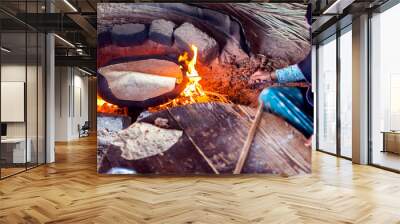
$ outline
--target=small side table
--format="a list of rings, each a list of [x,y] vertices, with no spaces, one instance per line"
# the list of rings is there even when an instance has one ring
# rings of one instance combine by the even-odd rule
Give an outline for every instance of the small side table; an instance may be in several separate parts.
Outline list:
[[[383,135],[383,148],[382,152],[389,152],[393,153],[400,154],[400,131],[384,131],[380,133],[384,134]]]
[[[5,159],[7,163],[20,164],[28,162],[31,162],[31,156],[32,158],[31,149],[31,145],[32,143],[30,138],[24,139],[26,138],[7,138],[5,139],[1,139],[2,148],[2,152],[5,154],[3,159]],[[25,144],[27,144],[26,150],[25,148]]]

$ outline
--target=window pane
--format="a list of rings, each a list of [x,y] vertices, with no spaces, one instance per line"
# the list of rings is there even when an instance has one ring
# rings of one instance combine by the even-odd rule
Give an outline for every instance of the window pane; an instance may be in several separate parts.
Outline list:
[[[341,35],[340,40],[340,67],[341,71],[340,76],[340,109],[341,131],[341,145],[340,149],[341,151],[341,155],[347,157],[352,158],[352,34],[351,30]]]
[[[371,86],[372,90],[371,103],[371,119],[372,123],[371,127],[372,139],[372,163],[393,169],[400,170],[400,113],[399,109],[400,83],[400,72],[398,52],[400,52],[399,33],[395,27],[398,27],[398,21],[400,21],[400,3],[392,8],[380,14],[374,15],[371,21],[372,29],[372,56],[372,69]]]
[[[3,32],[1,35],[1,46],[6,49],[1,51],[1,106],[1,121],[4,130],[2,134],[1,147],[1,170],[2,178],[25,170],[26,161],[30,162],[30,144],[26,140],[25,100],[26,80],[26,32]]]
[[[37,86],[38,76],[37,78],[38,69],[37,64],[38,60],[37,53],[38,37],[36,32],[27,32],[27,46],[28,52],[26,89],[27,93],[26,96],[26,100],[27,108],[26,106],[27,114],[27,139],[31,153],[29,154],[30,158],[27,164],[28,168],[33,167],[37,165],[37,160],[38,156],[37,151],[37,131],[38,133],[37,126],[37,102]]]
[[[7,8],[10,14],[13,14],[22,20],[16,19],[6,13],[0,12],[0,30],[1,58],[0,62],[1,68],[1,105],[0,109],[3,115],[1,119],[2,127],[2,140],[0,146],[0,168],[1,178],[23,171],[45,161],[45,92],[45,35],[39,31],[21,21],[27,19],[34,23],[38,22],[33,20],[39,18],[35,16],[28,18],[26,13],[44,13],[45,0],[36,1],[1,1],[0,6]],[[3,96],[7,96],[5,101]]]
[[[45,61],[46,57],[45,48],[45,34],[39,32],[38,39],[39,37],[38,44],[38,57],[39,61],[38,66],[38,120],[38,164],[42,164],[45,163]]]
[[[318,149],[325,151],[332,153],[336,153],[336,73],[336,40],[333,36],[332,40],[319,46],[318,51],[318,116]]]

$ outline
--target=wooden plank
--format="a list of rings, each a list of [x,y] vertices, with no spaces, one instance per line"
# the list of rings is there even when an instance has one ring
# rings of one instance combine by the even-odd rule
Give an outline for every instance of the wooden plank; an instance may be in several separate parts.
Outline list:
[[[194,140],[193,141],[192,137],[185,134],[185,136],[189,139],[191,143],[195,148],[197,151],[201,156],[207,163],[211,168],[215,174],[220,174],[218,170],[216,168],[212,162],[204,153],[202,149],[198,147]],[[178,122],[174,119],[174,120],[180,127],[182,131],[183,129]],[[167,110],[171,117],[173,117],[169,109],[167,109]]]
[[[144,159],[129,161],[121,158],[119,148],[109,147],[105,161],[104,167],[120,167],[131,168],[140,173],[179,174],[210,174],[214,173],[233,174],[255,115],[255,109],[231,104],[210,103],[195,104],[177,107],[155,113],[148,117],[141,120],[143,122],[153,123],[157,117],[168,119],[169,128],[185,131],[183,137],[172,147],[161,155],[152,156]],[[304,146],[305,138],[302,134],[282,119],[272,114],[264,112],[251,145],[241,173],[262,173],[277,174],[287,176],[311,172],[311,150]]]
[[[311,173],[311,149],[305,146],[304,147],[305,138],[302,134],[282,119],[270,113],[264,113],[264,114],[253,142],[243,173],[268,173],[284,175],[291,175],[307,173]],[[247,107],[242,107],[251,117],[254,113],[254,110]]]
[[[227,173],[232,174],[240,154],[240,150],[243,146],[250,126],[250,122],[247,117],[240,115],[231,105],[215,103],[207,103],[205,104],[194,104],[183,107],[176,107],[169,110],[171,114],[179,124],[187,135],[193,139],[195,145],[202,150],[204,154],[213,164],[220,173]]]
[[[212,103],[205,104],[194,104],[183,107],[172,108],[170,111],[187,135],[193,139],[195,145],[202,149],[204,154],[211,160],[220,173],[232,173],[235,167],[249,130],[255,115],[255,109],[243,106],[237,106],[228,104]],[[310,149],[304,146],[305,139],[303,135],[282,119],[274,115],[268,113],[264,113],[252,145],[250,151],[249,155],[243,168],[243,173],[268,173],[284,175],[292,175],[310,172]]]

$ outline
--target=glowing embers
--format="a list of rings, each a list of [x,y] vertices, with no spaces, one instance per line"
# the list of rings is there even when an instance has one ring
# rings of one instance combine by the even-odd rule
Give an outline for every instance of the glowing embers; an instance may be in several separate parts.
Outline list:
[[[97,112],[111,114],[116,114],[127,115],[128,113],[127,108],[122,108],[118,106],[107,102],[98,95],[97,96]]]
[[[150,107],[148,111],[154,112],[177,106],[179,106],[196,103],[214,102],[218,102],[229,103],[230,101],[226,99],[223,95],[216,93],[205,91],[199,82],[201,78],[196,69],[195,66],[197,62],[198,52],[197,46],[191,45],[191,49],[193,53],[193,57],[190,59],[188,52],[184,52],[183,54],[179,56],[178,61],[181,65],[180,64],[180,68],[186,71],[186,75],[189,79],[187,84],[185,88],[178,97],[164,104],[154,107]]]

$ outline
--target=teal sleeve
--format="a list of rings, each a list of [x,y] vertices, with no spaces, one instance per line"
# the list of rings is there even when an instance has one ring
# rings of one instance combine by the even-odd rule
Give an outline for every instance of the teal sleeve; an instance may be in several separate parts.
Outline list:
[[[281,83],[295,82],[303,80],[305,80],[305,78],[302,72],[298,66],[297,65],[293,65],[285,68],[276,70],[276,74],[278,82]]]

